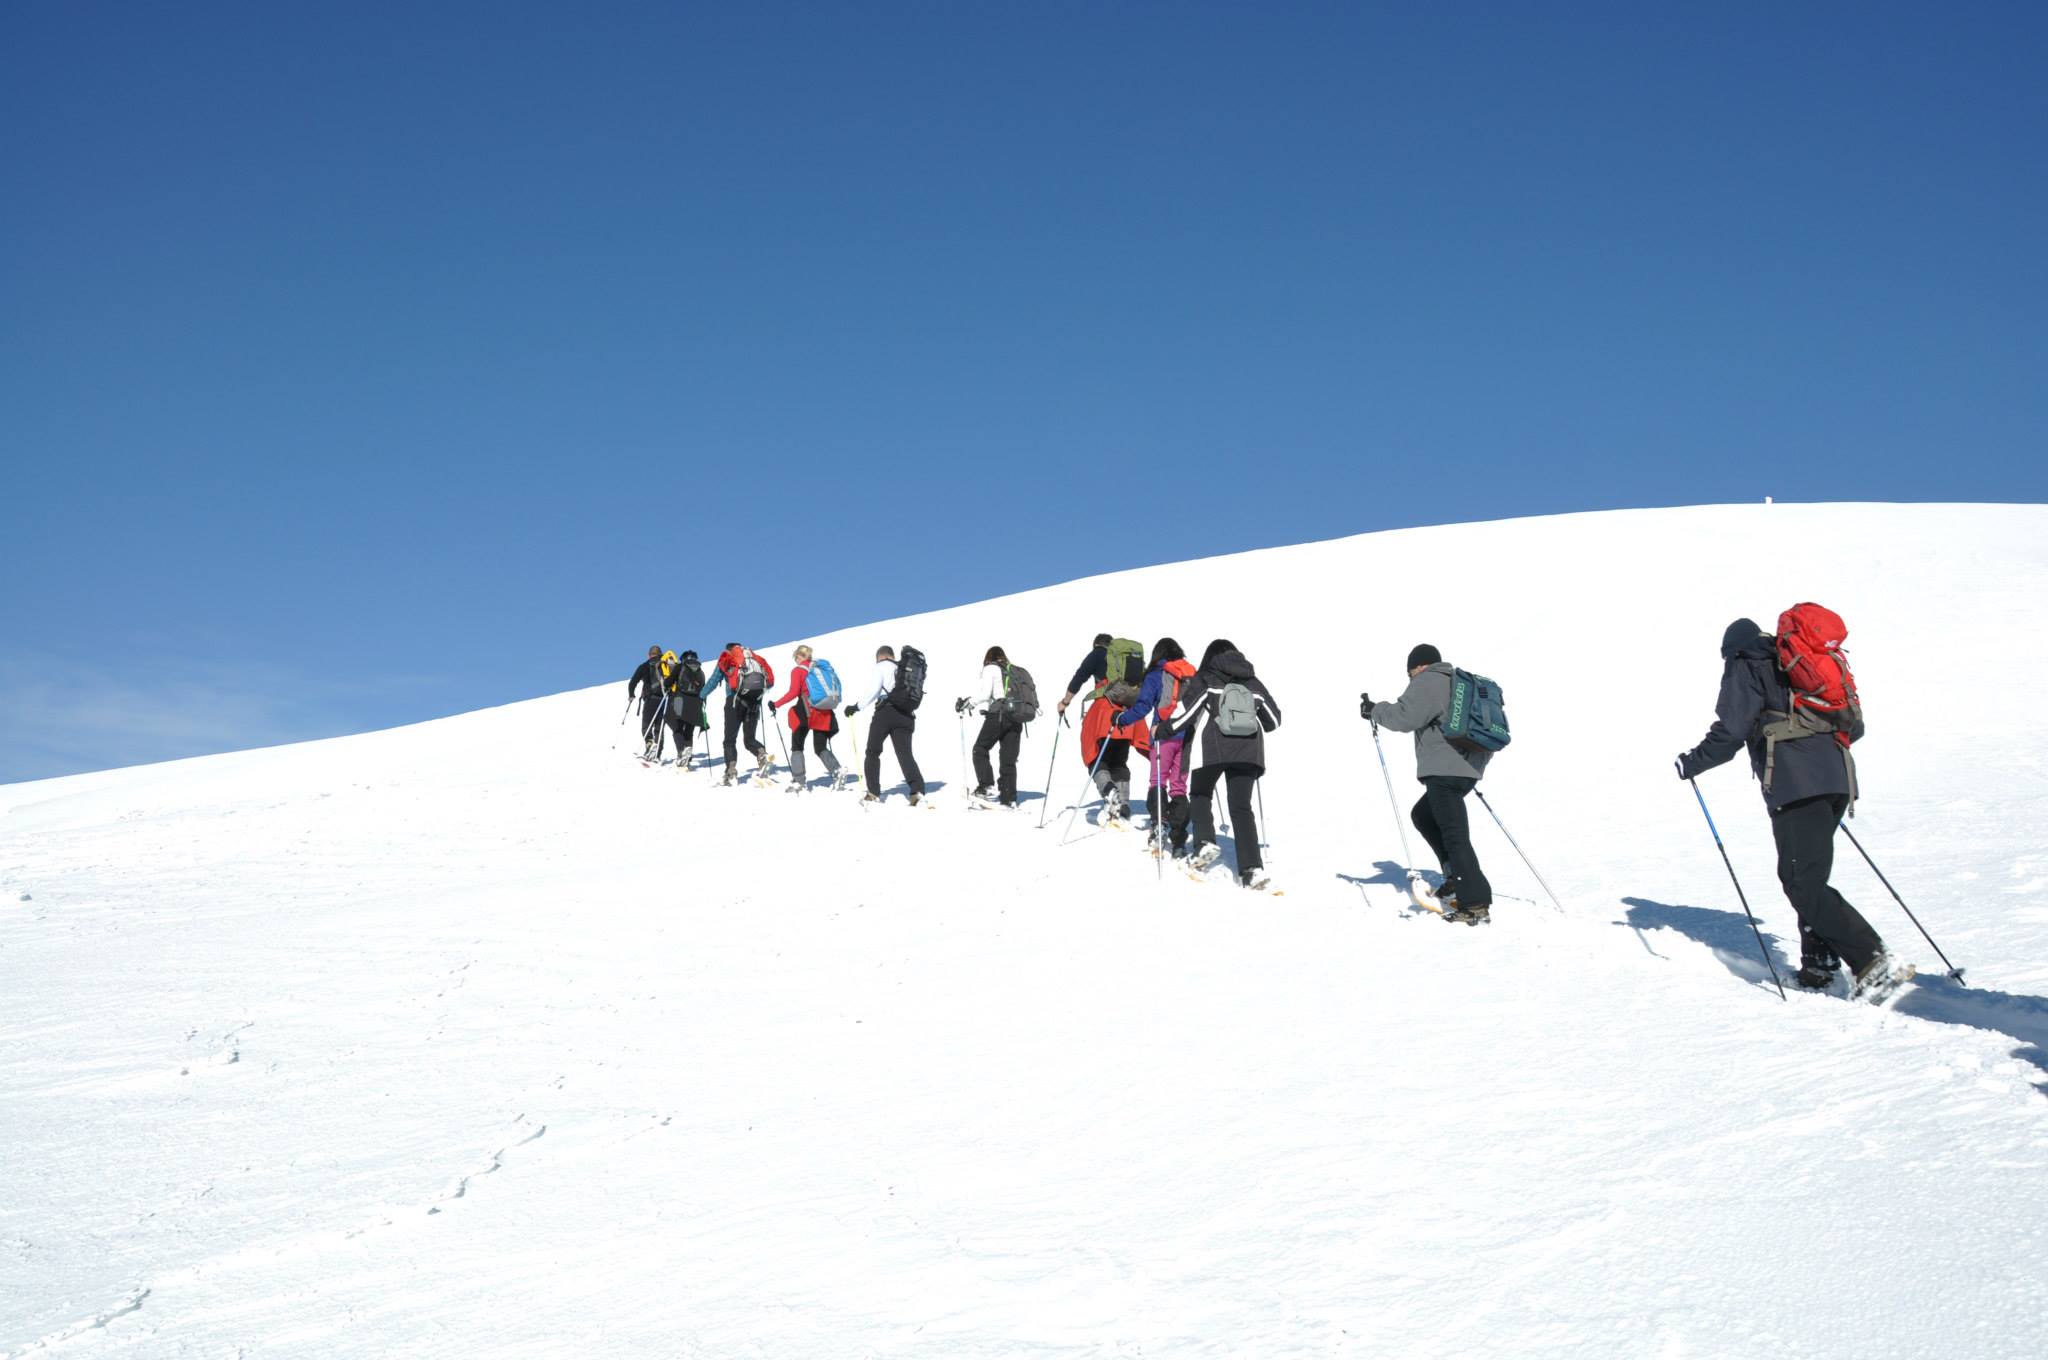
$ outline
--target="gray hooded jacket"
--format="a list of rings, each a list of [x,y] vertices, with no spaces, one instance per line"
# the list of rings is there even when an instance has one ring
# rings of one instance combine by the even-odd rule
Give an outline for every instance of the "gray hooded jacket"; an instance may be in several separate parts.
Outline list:
[[[1482,750],[1466,753],[1452,746],[1441,732],[1441,720],[1448,709],[1452,686],[1453,665],[1438,661],[1416,676],[1397,701],[1375,703],[1372,718],[1378,725],[1394,732],[1414,732],[1418,780],[1434,776],[1480,778],[1493,753]]]

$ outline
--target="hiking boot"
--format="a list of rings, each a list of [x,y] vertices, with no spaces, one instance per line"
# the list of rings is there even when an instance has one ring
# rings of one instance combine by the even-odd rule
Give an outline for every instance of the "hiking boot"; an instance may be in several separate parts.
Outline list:
[[[909,805],[915,807],[920,803],[922,795],[918,793],[911,793],[908,799]]]
[[[1263,891],[1268,884],[1268,878],[1264,871],[1259,869],[1247,869],[1241,871],[1237,876],[1240,887],[1256,891]]]
[[[989,785],[982,785],[973,789],[971,796],[986,801],[994,801],[997,795],[994,787]]]
[[[1856,975],[1850,993],[1850,999],[1880,1006],[1889,1001],[1905,983],[1913,978],[1915,970],[1911,964],[1899,965],[1886,949],[1881,949]]]
[[[735,770],[733,766],[729,764],[725,768],[721,782],[722,786],[732,786],[735,782]]]
[[[1454,906],[1445,911],[1444,920],[1475,926],[1490,924],[1490,903],[1473,906]]]
[[[1191,867],[1198,871],[1205,871],[1214,865],[1221,859],[1222,853],[1219,846],[1210,841],[1197,847],[1190,861]]]
[[[764,772],[769,768],[770,762],[769,753],[765,747],[754,753],[759,769]]]
[[[860,801],[864,804],[878,804],[882,802],[882,798],[878,795],[874,793],[865,793]]]
[[[1837,976],[1836,962],[1832,957],[1822,958],[1804,957],[1794,978],[1798,986],[1808,990],[1826,990],[1831,988]]]

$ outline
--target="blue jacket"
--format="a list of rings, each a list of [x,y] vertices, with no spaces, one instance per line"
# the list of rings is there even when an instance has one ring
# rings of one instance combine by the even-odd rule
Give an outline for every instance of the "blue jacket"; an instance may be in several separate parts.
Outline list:
[[[1153,714],[1164,695],[1164,677],[1163,665],[1153,665],[1145,674],[1138,699],[1112,720],[1112,726],[1118,728],[1131,727]],[[1176,740],[1179,734],[1161,732],[1154,735]]]

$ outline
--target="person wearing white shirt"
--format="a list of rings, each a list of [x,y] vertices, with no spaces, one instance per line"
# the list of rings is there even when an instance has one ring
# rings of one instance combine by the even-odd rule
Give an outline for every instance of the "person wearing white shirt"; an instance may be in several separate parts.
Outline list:
[[[986,653],[974,694],[961,702],[964,709],[984,716],[983,724],[971,751],[976,782],[974,797],[994,800],[1004,807],[1015,806],[1017,790],[1016,764],[1024,724],[1007,711],[1009,659],[1001,646],[991,646]],[[990,750],[1000,750],[999,775],[991,771]]]
[[[879,783],[881,751],[885,740],[892,745],[909,790],[912,806],[920,802],[925,792],[925,784],[912,750],[916,714],[898,707],[889,697],[895,688],[898,670],[894,649],[884,646],[877,650],[873,692],[860,704],[848,704],[844,712],[850,719],[865,705],[874,711],[865,749],[864,770],[866,791],[863,802],[882,802]]]

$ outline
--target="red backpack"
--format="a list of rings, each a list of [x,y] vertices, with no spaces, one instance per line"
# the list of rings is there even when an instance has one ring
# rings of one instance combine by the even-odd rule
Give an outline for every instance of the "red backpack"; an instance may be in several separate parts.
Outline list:
[[[1855,682],[1842,647],[1848,631],[1840,616],[1817,603],[1805,602],[1784,611],[1778,618],[1776,640],[1778,664],[1791,690],[1792,716],[1812,731],[1831,731],[1844,748],[1851,742],[1851,728],[1861,726],[1861,705]]]
[[[1195,667],[1184,659],[1163,663],[1161,699],[1156,707],[1156,717],[1162,721],[1170,718],[1178,707],[1179,697],[1186,680],[1193,678],[1197,672]]]

